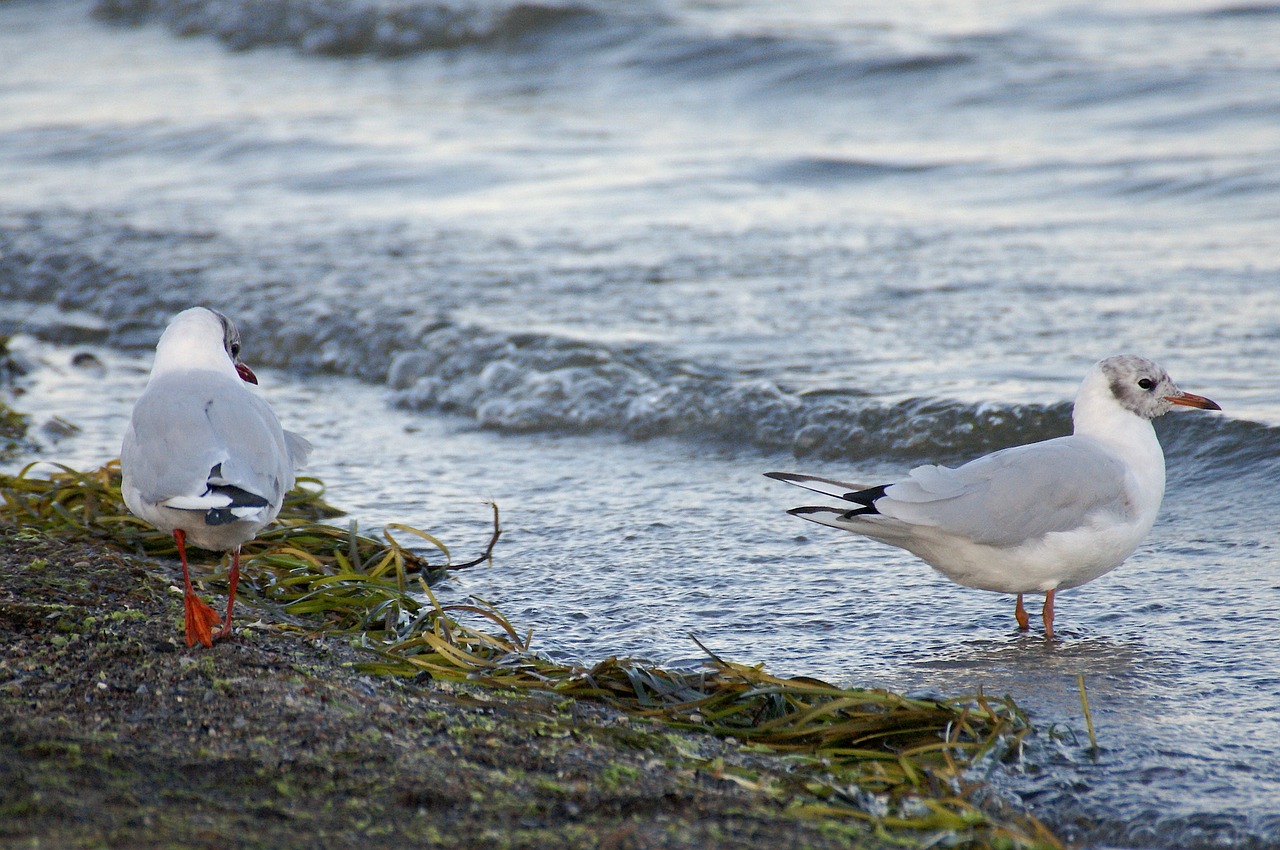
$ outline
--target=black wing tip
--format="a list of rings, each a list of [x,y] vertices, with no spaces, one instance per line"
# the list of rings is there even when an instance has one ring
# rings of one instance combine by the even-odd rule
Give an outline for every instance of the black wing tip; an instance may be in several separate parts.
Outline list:
[[[764,473],[765,477],[776,480],[798,485],[810,489],[807,485],[808,482],[826,483],[835,483],[833,480],[814,475],[803,473],[773,471]]]
[[[787,510],[788,515],[809,519],[814,515],[829,514],[844,520],[853,520],[863,516],[874,515],[880,513],[872,506],[866,506],[848,510],[841,508],[826,506],[803,506]]]
[[[826,506],[801,506],[787,510],[788,514],[796,516],[805,516],[813,514],[829,513],[840,514],[844,512],[842,510]]]
[[[875,501],[886,495],[886,489],[893,484],[886,484],[858,489],[848,489],[844,494],[825,489],[818,491],[863,506],[853,513],[878,513],[874,506]],[[823,484],[836,485],[841,488],[857,487],[823,477],[798,473],[776,472],[765,472],[765,477],[806,487],[806,482],[818,482]],[[819,509],[815,508],[806,512],[813,512]],[[839,509],[829,509],[839,513]],[[805,489],[817,489],[809,486]]]
[[[230,508],[218,508],[216,509],[209,509],[205,514],[205,524],[210,526],[229,525],[234,523],[239,519]]]
[[[227,496],[231,501],[224,509],[245,507],[258,508],[266,507],[271,503],[268,499],[260,495],[231,484],[212,484],[207,487],[207,492]]]
[[[886,490],[890,485],[878,485],[870,488],[844,494],[841,498],[864,506],[862,512],[877,512],[874,505],[877,500],[886,496]]]

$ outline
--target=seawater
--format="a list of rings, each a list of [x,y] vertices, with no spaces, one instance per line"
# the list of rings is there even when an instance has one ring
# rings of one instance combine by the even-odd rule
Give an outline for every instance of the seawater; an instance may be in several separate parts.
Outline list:
[[[89,3],[11,1],[0,6],[0,327],[36,365],[19,402],[41,422],[58,415],[82,427],[79,436],[47,439],[43,456],[87,467],[113,456],[160,327],[189,303],[215,303],[240,323],[247,355],[286,424],[318,444],[312,469],[361,523],[407,522],[439,532],[458,553],[486,540],[489,497],[501,505],[506,530],[493,565],[455,574],[443,592],[491,600],[551,655],[582,662],[622,653],[680,666],[700,663],[690,633],[726,657],[845,683],[950,693],[1011,693],[1044,732],[992,781],[1084,847],[1280,847],[1280,652],[1273,647],[1280,606],[1275,544],[1280,308],[1276,245],[1280,152],[1280,6],[1215,3],[823,4],[721,3],[556,4]],[[1065,433],[1074,387],[1093,360],[1129,349],[1158,358],[1183,386],[1221,402],[1225,414],[1174,413],[1157,424],[1170,462],[1167,500],[1149,541],[1120,569],[1059,599],[1060,644],[1014,632],[1009,598],[955,587],[906,554],[802,523],[782,513],[805,496],[759,475],[781,467],[875,482],[922,462],[956,463],[1001,446]],[[1085,674],[1102,751],[1088,753],[1075,684]],[[75,351],[94,352],[102,368],[70,366]]]

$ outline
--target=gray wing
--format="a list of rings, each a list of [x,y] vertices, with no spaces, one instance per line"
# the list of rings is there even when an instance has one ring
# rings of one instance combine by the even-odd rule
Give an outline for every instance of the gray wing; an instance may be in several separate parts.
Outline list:
[[[934,527],[981,544],[997,546],[1016,545],[1051,532],[1071,530],[1083,526],[1091,516],[1101,512],[1127,518],[1132,512],[1124,463],[1092,441],[1073,436],[1001,450],[954,469],[940,466],[922,466],[911,471],[908,477],[885,488],[884,496],[873,501],[874,512],[912,525]],[[870,521],[872,516],[858,517]]]
[[[136,404],[122,450],[122,464],[140,495],[154,504],[177,497],[197,497],[205,493],[211,480],[250,492],[278,506],[285,492],[293,486],[295,452],[304,456],[310,445],[300,438],[291,444],[270,407],[235,379],[211,374],[193,382],[188,375],[167,376],[152,382]]]

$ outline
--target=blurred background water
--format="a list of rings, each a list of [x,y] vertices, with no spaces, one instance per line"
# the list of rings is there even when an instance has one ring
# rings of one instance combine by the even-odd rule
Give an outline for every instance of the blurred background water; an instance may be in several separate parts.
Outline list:
[[[1077,737],[1043,735],[993,781],[1072,840],[1089,847],[1280,847],[1280,576],[1277,572],[1280,338],[1280,5],[1212,2],[773,3],[762,0],[607,1],[3,0],[0,14],[0,329],[32,365],[20,404],[43,423],[58,415],[82,429],[70,438],[46,430],[43,456],[88,467],[113,457],[160,328],[181,307],[206,302],[232,315],[281,419],[318,445],[310,469],[363,524],[403,520],[435,531],[460,553],[485,541],[488,497],[499,501],[507,528],[492,566],[454,575],[443,593],[484,597],[533,634],[538,650],[582,662],[622,653],[685,666],[700,661],[690,632],[727,657],[850,684],[1014,695],[1042,729],[1082,730],[1075,674],[1085,673],[1103,752],[1093,759]],[[1014,631],[1010,599],[954,586],[904,553],[800,522],[782,512],[806,497],[759,474],[780,467],[873,482],[922,462],[957,463],[994,448],[1066,433],[1074,389],[1092,361],[1127,350],[1158,358],[1184,388],[1220,401],[1226,414],[1177,413],[1157,423],[1170,462],[1166,506],[1148,542],[1119,570],[1059,599],[1060,644]]]

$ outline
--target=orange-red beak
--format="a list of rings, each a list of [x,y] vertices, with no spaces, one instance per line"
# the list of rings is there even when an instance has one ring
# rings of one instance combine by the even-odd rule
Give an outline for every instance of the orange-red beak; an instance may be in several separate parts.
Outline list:
[[[1180,395],[1166,397],[1167,400],[1176,405],[1185,406],[1209,410],[1221,410],[1221,407],[1215,402],[1205,397],[1191,393],[1181,392]]]
[[[238,362],[234,364],[237,372],[243,381],[256,385],[258,384],[258,380],[252,370],[245,364]]]

